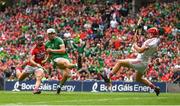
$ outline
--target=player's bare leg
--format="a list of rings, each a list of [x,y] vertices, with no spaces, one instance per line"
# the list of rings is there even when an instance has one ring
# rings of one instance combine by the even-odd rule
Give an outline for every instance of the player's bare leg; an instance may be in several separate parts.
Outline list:
[[[16,70],[16,76],[20,82],[21,81],[24,80],[29,74],[24,72],[20,72],[19,70]]]
[[[16,70],[16,76],[18,79],[18,85],[19,83],[18,88],[20,91],[21,87],[21,83],[20,82],[24,80],[28,75],[29,77],[29,74],[24,72],[19,71],[21,70]]]
[[[136,74],[136,81],[140,82],[152,88],[152,90],[153,88],[157,96],[160,94],[160,88],[155,86],[155,85],[145,78],[142,76],[144,75],[138,72]]]
[[[128,60],[129,62],[129,59],[126,59],[122,60],[118,60],[118,61],[113,68],[109,75],[105,75],[107,74],[102,75],[103,78],[106,84],[109,91],[111,91],[112,84],[110,80],[112,76],[116,74],[122,66],[124,67],[128,67],[129,69],[130,66]]]
[[[130,59],[126,59],[124,60],[119,60],[115,65],[112,70],[112,71],[109,76],[110,78],[119,71],[119,70],[123,65],[123,67],[127,67],[130,68],[131,67],[128,60]]]
[[[100,77],[105,81],[107,88],[107,90],[111,92],[112,91],[111,87],[112,89],[112,85],[109,77],[107,75],[109,74],[105,71],[101,73],[97,73],[98,76],[102,76]]]
[[[35,71],[36,80],[35,87],[33,91],[34,94],[40,94],[42,92],[39,90],[40,84],[41,86],[41,81],[43,77],[44,74],[42,69],[38,69],[40,70]]]
[[[70,76],[70,72],[68,71],[71,71],[67,68],[65,69],[63,69],[63,78],[60,83],[59,87],[57,89],[57,94],[59,94],[61,90],[61,88]]]
[[[70,64],[66,64],[66,67],[70,69],[77,67],[77,64],[68,63]]]
[[[129,63],[129,59],[125,59],[123,60],[118,60],[118,61],[113,68],[109,75],[109,79],[119,71],[119,70],[123,65],[123,67],[127,67],[130,68],[131,67]]]
[[[61,88],[69,77],[70,73],[69,73],[71,68],[74,68],[75,64],[70,63],[68,59],[62,58],[58,58],[56,59],[55,60],[56,64],[59,69],[63,70],[63,78],[61,82],[60,81],[60,85],[57,89],[57,94],[59,94],[61,90]]]
[[[56,60],[55,58],[55,61],[57,65],[60,69],[68,68],[71,69],[76,67],[78,65],[70,63],[68,59],[61,58],[57,58]]]

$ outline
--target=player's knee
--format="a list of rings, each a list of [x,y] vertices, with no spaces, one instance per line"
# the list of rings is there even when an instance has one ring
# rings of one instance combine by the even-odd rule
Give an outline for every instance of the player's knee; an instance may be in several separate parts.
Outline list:
[[[58,68],[63,69],[65,68],[64,63],[63,61],[56,61],[56,66],[57,64]]]
[[[20,75],[19,74],[18,79],[19,81],[23,81],[28,75],[27,73],[24,73]]]
[[[36,74],[36,78],[37,80],[41,80],[43,77],[43,72],[41,71],[37,71]]]
[[[21,81],[25,78],[23,76],[19,76],[18,79],[20,81]]]
[[[69,76],[71,74],[67,72],[66,73],[65,71],[64,76]]]
[[[44,77],[41,75],[37,75],[36,78],[36,80],[40,80]]]
[[[18,77],[18,80],[21,81],[24,79],[22,77]]]
[[[20,75],[16,77],[18,78],[16,79],[20,80],[21,78],[20,79],[21,76]]]
[[[64,62],[63,61],[63,65],[66,69],[68,67],[68,63]]]

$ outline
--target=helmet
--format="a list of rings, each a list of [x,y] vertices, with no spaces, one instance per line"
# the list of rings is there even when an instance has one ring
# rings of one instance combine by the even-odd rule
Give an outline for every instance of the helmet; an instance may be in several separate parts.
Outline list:
[[[42,35],[37,35],[36,40],[44,40],[44,36]]]
[[[56,33],[55,29],[51,28],[50,27],[47,31],[47,34],[54,33]]]
[[[156,35],[160,32],[159,31],[156,27],[151,27],[153,28],[150,28],[146,31],[151,34]]]

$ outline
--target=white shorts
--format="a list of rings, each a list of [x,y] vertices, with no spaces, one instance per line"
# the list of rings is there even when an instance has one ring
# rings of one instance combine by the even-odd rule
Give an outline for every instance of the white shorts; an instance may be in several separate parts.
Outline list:
[[[134,69],[142,74],[144,74],[146,70],[148,63],[147,61],[143,61],[142,59],[128,59],[128,61],[131,67],[134,68]]]
[[[70,61],[68,59],[64,58],[57,58],[53,60],[55,61],[54,62],[58,63],[58,61],[62,61],[68,63],[69,65]]]
[[[43,73],[44,70],[42,68],[30,66],[28,65],[24,68],[23,72],[30,74],[31,74],[37,71],[42,71]]]

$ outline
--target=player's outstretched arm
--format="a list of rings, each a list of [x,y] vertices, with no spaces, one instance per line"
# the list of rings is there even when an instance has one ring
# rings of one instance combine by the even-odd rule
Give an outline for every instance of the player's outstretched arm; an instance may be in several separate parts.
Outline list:
[[[138,28],[133,30],[135,30],[134,38],[133,36],[133,42],[137,42],[138,38]],[[137,23],[137,26],[139,26],[142,20],[142,17],[139,17],[139,19]]]

